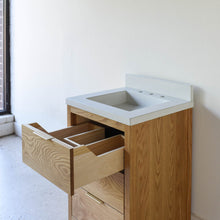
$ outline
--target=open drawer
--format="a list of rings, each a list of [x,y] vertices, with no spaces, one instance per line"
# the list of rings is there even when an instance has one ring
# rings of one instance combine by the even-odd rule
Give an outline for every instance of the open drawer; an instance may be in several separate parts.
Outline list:
[[[22,150],[23,162],[32,168],[50,181],[69,194],[73,195],[75,189],[107,176],[111,175],[124,169],[124,137],[121,135],[116,135],[105,139],[105,128],[91,123],[86,123],[49,133],[36,123],[22,126]]]

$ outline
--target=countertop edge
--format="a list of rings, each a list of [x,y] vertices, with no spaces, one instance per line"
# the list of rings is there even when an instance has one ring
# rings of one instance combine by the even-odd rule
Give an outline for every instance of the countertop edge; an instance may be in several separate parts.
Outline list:
[[[97,115],[107,118],[111,120],[119,122],[125,125],[131,126],[151,120],[158,118],[181,111],[188,109],[193,108],[193,102],[189,102],[175,106],[164,109],[154,112],[145,114],[145,115],[138,116],[134,118],[127,118],[117,117],[117,115],[113,115],[110,113],[100,111],[96,109],[93,109],[87,106],[85,106],[82,104],[74,102],[71,103],[66,101],[66,104],[70,106],[78,108]]]

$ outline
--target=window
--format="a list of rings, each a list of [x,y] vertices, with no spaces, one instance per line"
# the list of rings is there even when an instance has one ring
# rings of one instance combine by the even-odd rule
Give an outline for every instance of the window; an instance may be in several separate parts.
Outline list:
[[[9,36],[10,38],[9,31],[9,0],[0,0],[0,114],[10,113],[10,51],[10,41]]]

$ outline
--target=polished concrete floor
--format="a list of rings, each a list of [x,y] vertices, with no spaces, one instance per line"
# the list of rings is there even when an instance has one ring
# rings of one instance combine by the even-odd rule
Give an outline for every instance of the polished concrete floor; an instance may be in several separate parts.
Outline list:
[[[0,220],[67,220],[68,207],[67,194],[62,191],[23,163],[21,153],[22,148],[21,145],[21,139],[14,135],[0,138]]]

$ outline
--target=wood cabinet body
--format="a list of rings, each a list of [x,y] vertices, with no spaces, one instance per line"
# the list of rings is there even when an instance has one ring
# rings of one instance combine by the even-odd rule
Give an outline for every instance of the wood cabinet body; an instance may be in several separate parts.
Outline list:
[[[106,125],[124,132],[125,140],[125,152],[124,165],[125,169],[124,182],[124,220],[190,220],[191,212],[191,168],[192,136],[192,109],[185,110],[172,114],[131,126],[125,125],[115,121],[85,111],[68,105],[67,112],[68,125],[77,125],[90,120]],[[74,208],[72,208],[72,197],[69,195],[69,220],[72,220]],[[96,220],[103,220],[101,219],[93,219]]]

